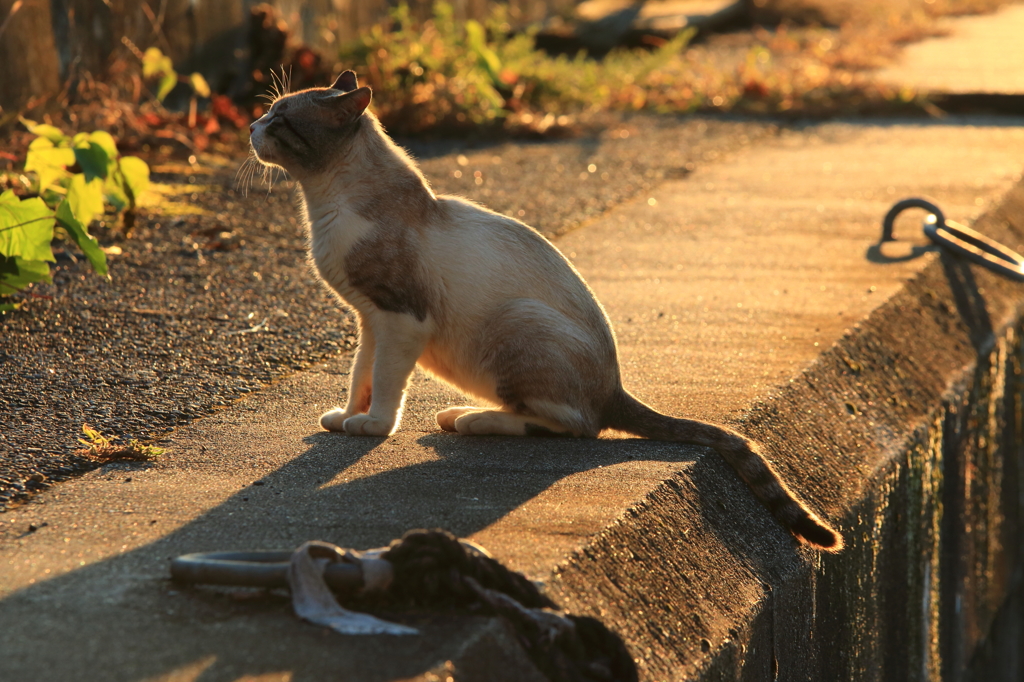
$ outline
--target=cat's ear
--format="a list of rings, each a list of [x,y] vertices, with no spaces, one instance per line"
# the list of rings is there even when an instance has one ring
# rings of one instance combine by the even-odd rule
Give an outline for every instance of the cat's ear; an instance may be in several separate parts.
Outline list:
[[[340,74],[331,87],[332,89],[339,90],[346,93],[356,90],[358,87],[357,77],[354,71],[347,70]]]
[[[371,91],[369,87],[364,86],[339,96],[330,98],[331,105],[339,121],[353,119],[361,115],[371,102]]]

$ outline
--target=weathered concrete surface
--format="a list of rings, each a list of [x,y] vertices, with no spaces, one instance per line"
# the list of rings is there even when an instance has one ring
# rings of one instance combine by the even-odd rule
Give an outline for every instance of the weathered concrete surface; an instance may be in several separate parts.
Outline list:
[[[653,190],[649,199],[614,211],[558,241],[597,290],[618,331],[627,386],[666,412],[732,422],[759,439],[795,490],[842,528],[850,548],[836,558],[800,551],[713,452],[639,440],[469,439],[438,433],[431,413],[457,398],[426,378],[417,377],[402,431],[390,440],[358,439],[317,432],[316,416],[345,390],[345,361],[292,377],[173,435],[168,456],[152,467],[111,466],[53,489],[4,516],[0,544],[0,679],[210,680],[436,679],[453,660],[457,679],[534,680],[537,675],[503,625],[487,618],[421,613],[406,616],[427,633],[421,638],[341,638],[295,621],[282,598],[242,599],[204,590],[180,590],[166,580],[168,556],[214,549],[292,547],[312,537],[356,547],[379,546],[412,527],[441,526],[479,541],[510,565],[548,583],[554,596],[575,612],[598,616],[627,640],[646,679],[766,679],[776,666],[782,679],[850,679],[908,677],[935,671],[956,680],[1007,595],[1020,524],[1016,496],[1020,452],[999,449],[999,435],[1017,443],[1019,333],[1011,333],[1021,286],[963,266],[926,248],[871,250],[889,201],[909,193],[934,194],[952,219],[968,220],[989,209],[1021,177],[1024,129],[999,123],[967,120],[950,124],[826,125],[793,133]],[[1003,210],[987,213],[981,227],[1024,244],[1024,210],[1015,194]],[[896,234],[917,237],[919,227],[900,223]]]
[[[1024,612],[1024,581],[1019,572],[1013,576],[1014,589],[996,614],[985,640],[976,648],[970,662],[965,679],[978,682],[989,680],[1017,680],[1024,679],[1024,621],[1021,616]]]
[[[799,490],[811,490],[829,518],[847,517],[848,551],[818,560],[822,576],[812,577],[809,566],[748,544],[752,526],[727,527],[708,516],[707,509],[722,508],[733,494],[715,487],[716,475],[692,466],[674,487],[663,487],[647,498],[642,514],[625,518],[561,573],[563,600],[582,610],[588,602],[606,604],[608,621],[627,624],[626,641],[648,641],[651,679],[725,674],[732,660],[743,675],[768,670],[774,657],[787,679],[854,679],[901,676],[915,660],[890,653],[912,627],[906,609],[873,610],[883,586],[896,582],[913,607],[921,603],[908,596],[921,564],[878,568],[877,563],[894,561],[880,537],[857,542],[885,509],[913,503],[914,493],[882,478],[884,494],[877,491],[880,476],[907,476],[903,452],[955,383],[970,387],[975,347],[952,334],[951,320],[929,334],[905,302],[888,302],[868,318],[877,328],[854,329],[876,303],[871,298],[909,295],[887,276],[922,261],[884,262],[921,251],[871,251],[867,246],[890,197],[922,192],[959,205],[962,215],[985,201],[956,180],[966,154],[979,154],[977,131],[912,126],[855,133],[841,126],[817,129],[818,141],[785,139],[782,149],[760,148],[693,178],[699,193],[676,193],[640,210],[637,223],[614,232],[582,231],[559,241],[563,249],[592,255],[601,249],[616,249],[616,259],[584,271],[617,323],[626,379],[656,365],[661,381],[634,389],[655,405],[708,418],[736,415],[740,428],[760,438]],[[987,327],[999,331],[1015,313],[1012,301],[979,313],[977,301],[964,310],[966,325],[985,324],[969,331],[980,345]],[[692,235],[692,249],[667,253],[656,222],[664,214],[688,216],[673,232]],[[841,336],[840,348],[863,344],[846,365],[829,348],[803,373],[801,347],[825,347]],[[929,383],[914,386],[909,376],[891,376],[896,358],[913,363],[920,353]],[[946,285],[950,316],[956,319],[959,299],[979,296],[974,287],[955,281]],[[846,601],[833,621],[834,593],[818,609],[827,581],[835,579]],[[673,557],[663,551],[682,530],[694,547]],[[967,653],[985,627],[986,612],[958,644]],[[916,276],[931,274],[933,291],[947,278],[937,262]],[[734,609],[745,602],[744,615],[752,625],[746,642]],[[649,276],[646,290],[624,285],[633,273]],[[830,646],[810,656],[805,645],[809,638],[827,641]],[[857,376],[851,367],[866,367],[879,362],[878,375]],[[961,352],[936,365],[944,345]],[[904,537],[890,520],[875,530]],[[1015,487],[990,486],[1012,500]],[[909,225],[898,233],[912,238],[921,228]],[[760,617],[774,622],[771,629],[755,625]],[[954,672],[963,661],[944,659]],[[756,641],[774,628],[772,642]],[[730,546],[734,563],[718,551]],[[755,531],[761,544],[770,529]],[[1002,598],[991,594],[986,610]],[[635,331],[629,319],[644,321]],[[699,464],[720,465],[714,457]],[[894,399],[905,409],[892,411]]]
[[[774,659],[786,679],[963,679],[963,672],[1020,571],[1021,494],[1021,365],[1020,285],[968,269],[954,259],[941,257],[820,357],[786,388],[756,404],[738,420],[742,429],[757,436],[783,462],[796,446],[800,453],[783,465],[800,490],[813,489],[831,518],[841,517],[848,548],[839,556],[810,557],[809,564],[788,564],[750,538],[751,528],[726,527],[706,512],[730,498],[711,484],[716,476],[696,470],[648,497],[643,513],[623,519],[561,571],[562,592],[574,606],[597,601],[617,605],[604,614],[611,622],[627,622],[626,640],[656,642],[650,660],[661,661],[682,645],[690,650],[677,664],[693,666],[687,678],[729,679],[766,672]],[[1024,239],[1024,197],[1019,188],[999,212],[980,221],[980,228],[1012,243]],[[743,614],[751,624],[747,641],[735,620],[736,588],[743,584],[756,605]],[[681,527],[696,548],[669,557],[661,549]],[[704,558],[723,536],[736,561],[687,561],[695,555]],[[637,615],[627,608],[652,592],[660,596]],[[715,659],[701,662],[701,637],[711,643]],[[679,631],[699,617],[687,640],[679,641]],[[1005,676],[978,679],[1019,679],[1020,667]],[[686,575],[685,585],[672,581],[672,575]],[[679,512],[688,501],[694,508]]]
[[[1024,31],[1024,4],[1009,4],[996,13],[988,15],[959,17],[945,20],[943,25],[950,31],[947,36],[925,40],[907,46],[896,64],[879,72],[878,79],[915,90],[948,95],[979,94],[1024,95],[1024,40],[1020,39]]]

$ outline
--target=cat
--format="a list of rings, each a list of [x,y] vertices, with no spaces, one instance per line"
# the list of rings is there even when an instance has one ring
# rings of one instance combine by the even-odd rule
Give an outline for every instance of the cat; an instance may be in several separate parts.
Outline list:
[[[281,96],[251,127],[251,147],[263,166],[284,168],[298,183],[310,236],[310,257],[321,279],[357,313],[359,336],[347,405],[323,413],[319,423],[327,430],[367,436],[389,436],[399,424],[408,381],[416,365],[472,397],[497,407],[454,406],[437,414],[439,428],[460,434],[597,436],[604,429],[614,429],[648,438],[709,446],[719,452],[783,526],[804,543],[826,551],[840,551],[843,538],[795,497],[761,454],[756,443],[725,427],[661,415],[622,388],[614,334],[605,312],[582,277],[552,244],[529,226],[458,197],[435,195],[414,162],[386,133],[370,109],[371,89],[359,86],[354,72],[345,70],[329,88],[313,88]]]

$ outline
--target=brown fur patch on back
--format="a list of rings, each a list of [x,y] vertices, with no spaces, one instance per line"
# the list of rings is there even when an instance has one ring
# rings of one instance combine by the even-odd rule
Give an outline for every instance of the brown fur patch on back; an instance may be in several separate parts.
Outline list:
[[[411,168],[392,163],[390,168],[374,169],[371,173],[373,180],[362,181],[352,205],[357,214],[377,226],[370,235],[354,245],[344,261],[350,284],[383,310],[412,314],[422,322],[432,310],[436,314],[435,299],[419,259],[421,250],[417,244],[425,231],[439,216],[442,210],[421,175]],[[386,155],[378,154],[376,160],[388,160]]]

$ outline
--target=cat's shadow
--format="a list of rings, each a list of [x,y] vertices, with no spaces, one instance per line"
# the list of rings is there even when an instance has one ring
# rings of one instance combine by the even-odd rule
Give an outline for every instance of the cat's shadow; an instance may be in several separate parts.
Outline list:
[[[566,477],[630,461],[692,462],[699,451],[691,447],[640,440],[476,437],[402,431],[392,439],[351,437],[323,432],[307,435],[304,452],[250,483],[204,513],[152,543],[28,587],[0,600],[0,611],[17,618],[20,635],[39,641],[66,640],[62,655],[74,666],[91,670],[94,679],[124,680],[163,679],[202,664],[206,667],[187,678],[196,682],[228,682],[289,669],[293,682],[318,680],[324,665],[309,662],[324,655],[368,681],[415,677],[435,655],[455,657],[473,617],[433,618],[419,638],[343,637],[297,621],[282,594],[240,601],[205,588],[179,586],[168,581],[168,558],[191,552],[294,548],[306,540],[320,539],[346,547],[365,548],[384,545],[411,529],[441,527],[465,537],[489,526]],[[63,603],[60,619],[36,606],[56,599]],[[124,617],[124,607],[109,609],[109,605],[129,600],[131,617]],[[104,654],[99,660],[90,653],[101,636]],[[103,618],[102,635],[88,625]],[[130,674],[122,667],[127,661],[134,667]]]
[[[310,450],[267,478],[270,483],[277,475],[297,483],[289,468],[306,471],[298,476],[306,480],[306,505],[350,509],[344,537],[323,537],[329,541],[356,547],[381,546],[412,528],[441,527],[459,536],[467,536],[491,525],[564,478],[599,468],[640,460],[683,463],[695,460],[695,448],[635,439],[592,439],[471,437],[439,432],[422,435],[415,439],[423,458],[413,462],[396,461],[391,453],[373,454],[387,442],[378,438],[351,438],[339,434],[319,433],[305,438]],[[348,453],[325,471],[307,460],[321,461],[323,451],[340,449]],[[347,481],[344,471],[352,471],[360,459],[374,457],[372,475],[357,474]],[[329,473],[334,480],[320,484],[307,479],[319,468],[318,481],[325,481]],[[363,441],[354,450],[350,444],[354,441]],[[337,466],[343,460],[350,464]]]

